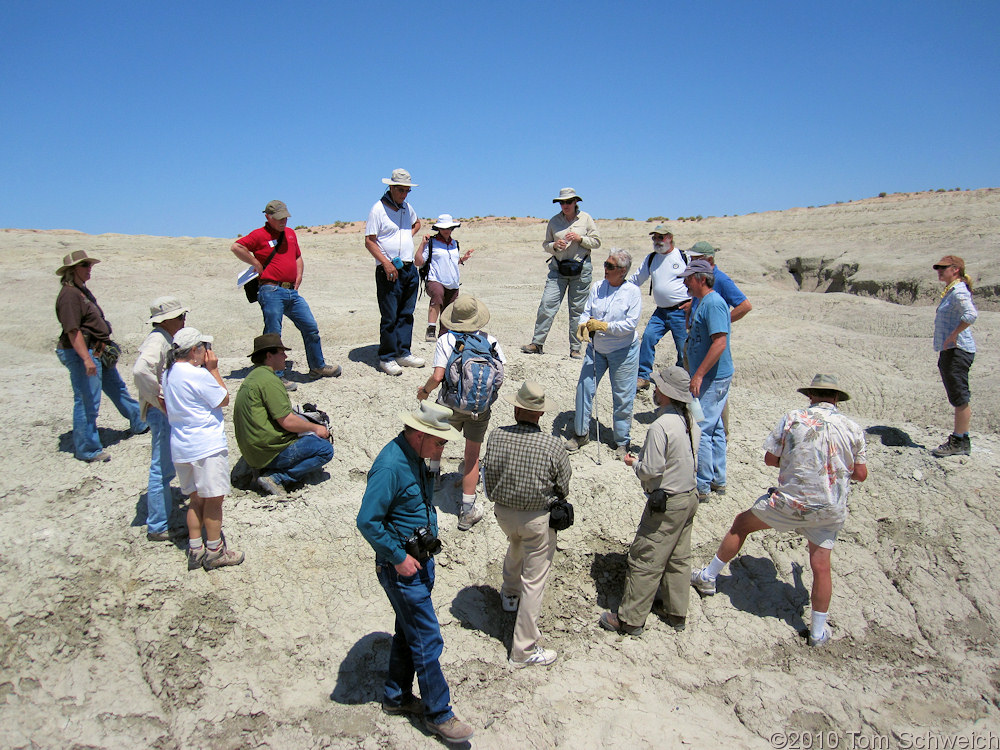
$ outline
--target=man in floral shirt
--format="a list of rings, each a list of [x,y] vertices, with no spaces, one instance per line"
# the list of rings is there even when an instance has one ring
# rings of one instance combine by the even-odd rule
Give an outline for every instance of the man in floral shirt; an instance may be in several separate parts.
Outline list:
[[[766,465],[779,468],[778,487],[769,489],[750,509],[738,514],[710,565],[691,573],[692,586],[704,596],[716,593],[716,578],[723,568],[739,551],[749,533],[765,529],[796,532],[807,538],[813,577],[811,597],[812,619],[808,641],[810,646],[821,646],[830,640],[830,632],[826,622],[832,591],[830,560],[837,534],[847,519],[847,497],[850,480],[863,481],[867,478],[866,451],[863,429],[837,410],[837,403],[851,398],[832,375],[817,374],[809,387],[797,389],[811,400],[808,408],[793,410],[785,415],[764,443]]]

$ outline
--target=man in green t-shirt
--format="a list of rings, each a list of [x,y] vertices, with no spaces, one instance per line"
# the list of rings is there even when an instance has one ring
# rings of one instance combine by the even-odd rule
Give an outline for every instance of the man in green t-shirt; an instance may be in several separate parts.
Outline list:
[[[266,495],[284,495],[286,486],[303,481],[308,474],[319,469],[332,459],[334,451],[329,432],[325,426],[308,421],[294,413],[286,389],[276,373],[284,370],[287,349],[282,343],[279,335],[271,333],[256,337],[250,358],[254,366],[237,393],[233,413],[235,436],[245,462],[254,470],[256,487]]]

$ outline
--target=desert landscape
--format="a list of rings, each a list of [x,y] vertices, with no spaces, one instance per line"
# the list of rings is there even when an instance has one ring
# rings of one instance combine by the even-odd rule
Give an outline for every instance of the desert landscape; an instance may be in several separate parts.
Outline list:
[[[694,527],[695,562],[708,561],[730,522],[777,477],[763,462],[762,442],[782,413],[805,402],[796,391],[820,371],[836,373],[852,397],[842,410],[867,430],[869,479],[850,491],[850,516],[833,553],[832,643],[810,650],[803,639],[811,580],[804,538],[771,532],[754,536],[721,577],[717,596],[692,600],[687,629],[678,634],[651,615],[642,638],[621,637],[598,628],[597,619],[622,593],[626,556],[645,500],[633,472],[594,442],[572,457],[576,525],[561,534],[540,626],[559,659],[551,668],[510,671],[505,662],[514,616],[501,610],[499,588],[506,541],[491,512],[467,534],[456,530],[461,443],[447,445],[436,500],[443,543],[434,598],[446,643],[442,661],[456,712],[476,729],[473,747],[906,748],[966,737],[969,747],[1000,747],[1000,587],[989,571],[1000,556],[1000,189],[893,195],[813,208],[668,223],[683,249],[702,239],[722,247],[715,260],[748,294],[754,310],[734,326],[728,493],[700,506]],[[379,702],[394,618],[374,572],[374,555],[354,525],[370,462],[401,427],[397,412],[413,409],[426,368],[391,378],[375,369],[379,325],[371,258],[363,247],[360,225],[298,230],[305,262],[303,292],[319,323],[327,361],[344,365],[341,378],[308,382],[301,338],[288,321],[283,334],[299,384],[292,403],[313,402],[332,416],[336,453],[323,479],[289,495],[286,502],[235,489],[225,503],[227,537],[247,555],[243,566],[210,572],[186,570],[184,543],[148,543],[143,524],[150,437],[134,436],[105,397],[98,425],[111,462],[87,465],[72,458],[70,379],[55,355],[57,269],[65,253],[81,248],[101,259],[90,284],[124,349],[119,369],[128,382],[153,297],[173,293],[192,309],[187,322],[214,337],[221,372],[235,395],[262,315],[234,285],[242,266],[227,249],[234,238],[87,235],[71,231],[0,230],[2,297],[0,394],[8,416],[0,425],[0,745],[5,748],[423,748],[440,744],[407,718],[383,715]],[[476,218],[454,232],[476,254],[463,269],[463,290],[485,301],[508,359],[506,393],[528,378],[539,381],[561,407],[543,418],[542,427],[564,435],[571,424],[579,362],[569,359],[565,303],[540,357],[518,351],[530,337],[546,271],[541,243],[548,214],[543,219]],[[946,253],[965,257],[981,315],[972,330],[979,350],[972,373],[972,455],[935,460],[928,452],[947,436],[952,421],[931,343],[938,282],[930,266]],[[603,248],[629,248],[637,265],[650,250],[648,221],[600,220]],[[631,439],[639,447],[654,414],[648,390],[637,397]],[[611,390],[604,380],[596,395],[602,438],[610,434]],[[498,400],[492,424],[511,423],[512,408]],[[423,216],[450,210],[424,204],[417,189],[411,198]],[[658,347],[658,365],[674,359],[669,335]],[[418,301],[416,332],[426,320],[426,295]],[[432,344],[414,340],[414,353],[430,358]],[[229,421],[230,463],[239,456]],[[643,323],[654,308],[644,288]]]

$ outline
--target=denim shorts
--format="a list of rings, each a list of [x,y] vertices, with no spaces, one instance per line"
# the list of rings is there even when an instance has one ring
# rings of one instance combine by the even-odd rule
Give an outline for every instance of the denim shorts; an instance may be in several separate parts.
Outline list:
[[[953,348],[940,351],[938,362],[938,367],[950,404],[954,407],[960,407],[968,404],[971,398],[968,382],[968,374],[974,359],[974,354],[958,348]]]

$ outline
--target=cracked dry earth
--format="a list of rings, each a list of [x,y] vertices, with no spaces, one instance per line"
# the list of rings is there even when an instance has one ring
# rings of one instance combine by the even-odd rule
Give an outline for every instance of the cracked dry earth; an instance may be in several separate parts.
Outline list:
[[[716,597],[692,597],[687,630],[678,634],[652,616],[642,638],[618,637],[596,627],[600,610],[616,606],[624,584],[625,558],[643,503],[634,474],[593,442],[572,458],[576,525],[561,534],[540,627],[560,660],[549,669],[511,672],[504,666],[514,616],[501,612],[498,589],[505,542],[491,514],[467,534],[456,530],[460,445],[448,445],[437,497],[444,545],[434,596],[445,639],[443,662],[457,713],[475,727],[474,747],[768,747],[775,732],[853,732],[898,738],[902,732],[1000,733],[1000,594],[992,570],[1000,553],[998,379],[1000,314],[985,310],[973,329],[980,350],[973,368],[973,454],[937,461],[927,452],[947,435],[950,419],[930,348],[933,306],[800,291],[786,269],[788,258],[840,253],[869,277],[931,278],[923,269],[941,255],[940,235],[974,238],[954,249],[987,284],[995,284],[997,195],[994,191],[877,202],[676,224],[681,247],[705,238],[724,246],[718,260],[753,300],[754,311],[735,327],[728,493],[700,507],[694,529],[695,563],[709,559],[731,519],[775,479],[762,462],[761,442],[782,412],[802,402],[795,390],[819,370],[835,371],[853,396],[843,409],[867,430],[870,480],[851,489],[851,515],[834,552],[833,642],[811,651],[799,634],[809,615],[810,574],[804,540],[789,534],[757,534],[722,576]],[[382,715],[378,703],[392,626],[391,610],[374,576],[372,555],[353,523],[371,460],[399,428],[397,412],[412,408],[426,369],[390,379],[373,370],[377,322],[370,263],[358,235],[301,236],[307,271],[303,290],[320,324],[327,358],[345,365],[342,378],[301,384],[292,400],[315,402],[333,416],[337,452],[324,477],[280,502],[235,489],[224,505],[227,538],[248,556],[242,567],[188,573],[181,544],[146,542],[143,524],[149,437],[131,437],[106,399],[99,422],[111,463],[87,466],[72,459],[69,436],[71,395],[65,371],[54,356],[54,269],[63,254],[81,246],[102,259],[91,284],[125,350],[120,370],[127,375],[145,330],[146,305],[157,294],[178,293],[192,308],[190,323],[215,336],[224,375],[235,393],[260,316],[231,286],[237,269],[224,240],[0,231],[3,277],[0,390],[9,418],[0,425],[0,747],[420,748],[440,744],[407,719]],[[507,349],[509,388],[534,377],[560,405],[542,425],[563,432],[571,420],[578,365],[566,356],[564,307],[541,357],[518,352],[528,340],[545,269],[538,256],[543,225],[500,227],[486,223],[458,229],[460,240],[478,252],[464,270],[464,289],[484,299],[494,315],[488,327]],[[646,253],[646,223],[600,222],[606,243]],[[637,397],[632,441],[640,443],[653,417],[647,392]],[[604,382],[597,391],[603,437],[610,421],[610,391]],[[494,424],[511,421],[510,407],[497,402]],[[301,340],[291,327],[285,339],[301,359]]]

